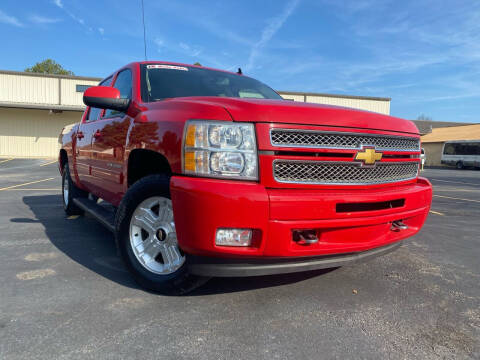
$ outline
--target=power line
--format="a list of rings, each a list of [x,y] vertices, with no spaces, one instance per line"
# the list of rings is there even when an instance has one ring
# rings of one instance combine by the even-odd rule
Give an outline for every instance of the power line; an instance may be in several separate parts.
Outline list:
[[[145,20],[144,15],[144,0],[141,0],[142,8],[142,20],[143,26],[144,44],[144,57],[146,61],[147,59],[147,53],[146,36]]]

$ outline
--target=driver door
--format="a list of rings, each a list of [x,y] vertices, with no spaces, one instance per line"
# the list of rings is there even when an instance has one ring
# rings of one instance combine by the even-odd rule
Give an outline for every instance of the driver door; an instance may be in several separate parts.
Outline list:
[[[91,147],[94,125],[103,109],[93,108],[91,107],[87,109],[87,114],[79,126],[76,136],[76,145],[75,149],[76,153],[75,159],[76,161],[76,172],[80,183],[89,190],[92,186],[91,165]]]
[[[77,139],[76,140],[75,154],[76,172],[79,182],[92,192],[92,185],[93,187],[91,165],[92,140],[94,132],[95,124],[103,113],[103,110],[98,108],[88,107],[86,110],[86,115],[80,124],[76,135]],[[110,86],[112,82],[113,77],[111,76],[102,81],[99,85],[104,86]]]
[[[127,134],[133,119],[126,114],[122,112],[107,109],[98,121],[96,121],[93,129],[91,153],[92,179],[94,187],[98,192],[98,196],[111,203],[116,204],[122,196],[123,188],[123,183],[125,179],[124,166],[125,161],[124,157]],[[118,73],[113,86],[119,90],[121,98],[126,98],[131,99],[132,95],[132,73],[130,69],[125,69]]]

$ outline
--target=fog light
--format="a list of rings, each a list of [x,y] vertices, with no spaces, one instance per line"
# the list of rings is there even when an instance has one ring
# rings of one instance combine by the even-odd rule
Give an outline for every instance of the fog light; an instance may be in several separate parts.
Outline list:
[[[234,246],[247,247],[251,245],[252,239],[252,229],[218,229],[216,233],[216,245],[223,246]]]

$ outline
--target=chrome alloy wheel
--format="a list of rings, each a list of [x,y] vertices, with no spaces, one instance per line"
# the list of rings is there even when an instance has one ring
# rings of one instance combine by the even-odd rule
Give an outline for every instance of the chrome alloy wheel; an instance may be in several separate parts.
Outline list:
[[[67,177],[65,176],[63,180],[63,198],[65,206],[68,207],[69,197],[68,199],[69,193],[69,181]]]
[[[178,247],[171,200],[163,197],[156,196],[148,198],[139,204],[135,210],[130,221],[130,232],[129,234],[131,247],[136,257],[145,269],[156,274],[166,275],[174,272],[180,268],[185,262],[185,256]]]

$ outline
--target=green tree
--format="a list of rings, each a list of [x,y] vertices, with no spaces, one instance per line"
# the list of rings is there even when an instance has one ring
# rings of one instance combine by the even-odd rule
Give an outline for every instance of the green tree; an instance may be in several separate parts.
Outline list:
[[[201,66],[203,66],[198,62],[196,62],[192,65]]]
[[[424,115],[426,114],[422,114],[418,116],[416,120],[430,121],[434,121],[433,120],[431,117]]]
[[[29,68],[25,69],[25,72],[30,72],[47,74],[64,75],[73,75],[75,74],[71,71],[65,69],[59,64],[53,60],[51,59],[47,59],[37,63],[33,66]]]

